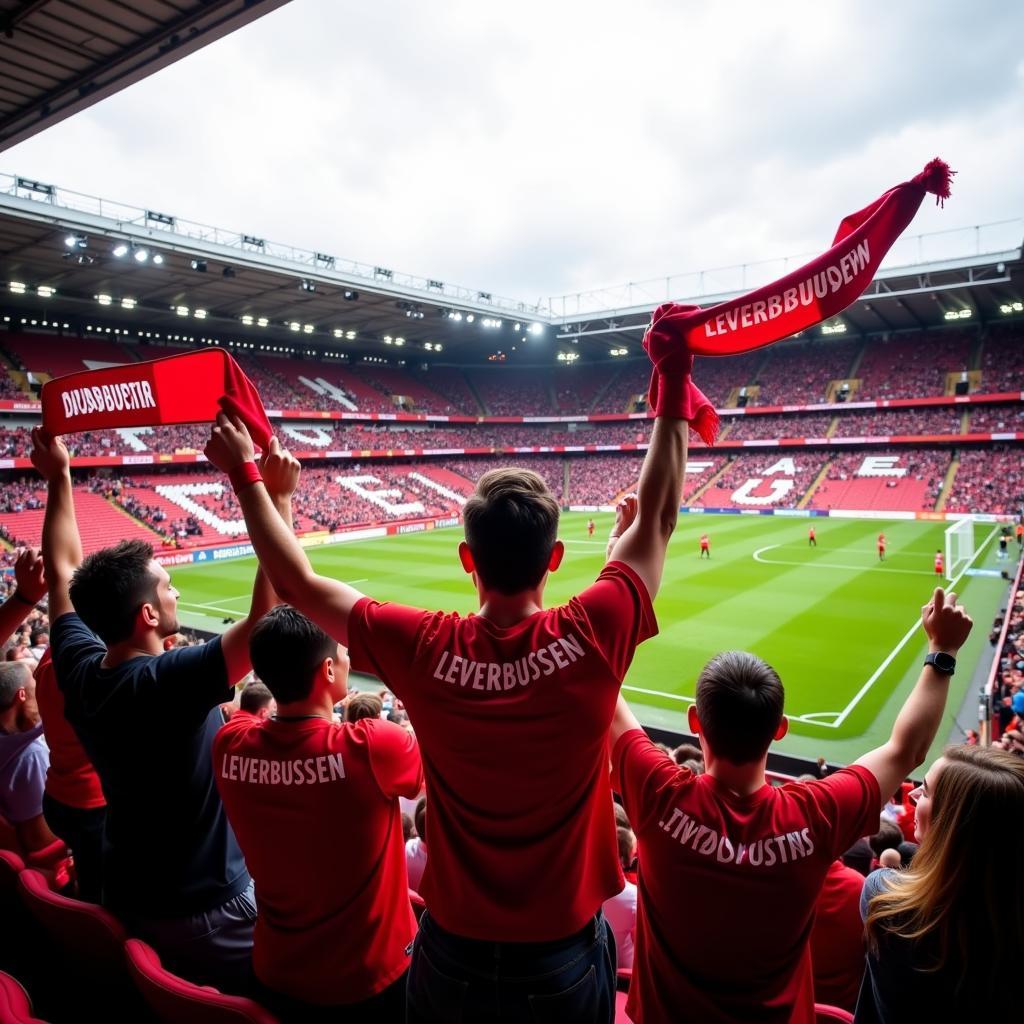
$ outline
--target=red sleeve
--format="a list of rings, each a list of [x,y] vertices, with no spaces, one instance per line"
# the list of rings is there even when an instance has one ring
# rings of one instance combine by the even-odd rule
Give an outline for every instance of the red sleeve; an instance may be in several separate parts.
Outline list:
[[[355,725],[365,729],[370,765],[378,785],[385,796],[413,799],[419,795],[423,786],[423,774],[417,741],[408,731],[397,725],[378,719],[363,719]]]
[[[877,781],[872,773],[864,766],[852,766],[840,770],[825,779],[802,784],[796,788],[811,794],[819,817],[824,827],[820,830],[831,845],[831,859],[837,859],[861,837],[878,832],[880,811],[882,804]]]
[[[654,801],[645,799],[645,794],[657,789],[666,784],[690,777],[693,773],[677,764],[662,750],[656,745],[642,729],[634,729],[620,736],[612,752],[612,787],[622,798],[626,812],[635,831],[641,827],[647,814],[654,810]]]
[[[606,565],[595,582],[569,604],[574,613],[581,609],[590,623],[592,642],[602,654],[615,677],[621,681],[627,672],[637,646],[657,634],[658,628],[651,600],[643,581],[627,564],[613,561]]]
[[[415,658],[419,643],[429,623],[440,615],[400,604],[382,603],[369,598],[362,598],[354,607],[348,621],[349,656],[353,670],[375,675],[400,697],[402,686],[409,676],[408,670]]]

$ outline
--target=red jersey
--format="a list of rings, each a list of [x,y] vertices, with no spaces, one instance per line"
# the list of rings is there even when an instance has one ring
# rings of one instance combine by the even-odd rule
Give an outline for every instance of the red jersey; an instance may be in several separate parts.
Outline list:
[[[709,538],[706,534],[700,536],[700,546],[703,548],[709,548]]]
[[[409,899],[402,825],[397,797],[417,795],[422,785],[422,771],[415,739],[401,727],[373,718],[339,726],[318,717],[286,722],[237,713],[216,735],[213,745],[214,775],[224,806],[258,891],[253,954],[254,973],[265,986],[298,1000],[319,1005],[339,1005],[367,999],[391,985],[407,968],[416,926]]]
[[[612,753],[613,779],[637,835],[640,900],[634,968],[627,1009],[633,1021],[714,1024],[735,1021],[814,1024],[814,992],[808,941],[821,885],[833,861],[859,837],[876,829],[881,802],[876,779],[864,768],[843,769],[824,780],[775,788],[767,784],[747,798],[734,795],[708,774],[698,776],[676,764],[639,729],[623,734]]]
[[[865,876],[837,860],[829,868],[817,901],[815,918],[810,940],[816,1002],[842,1007],[852,1013],[855,1007],[865,967],[865,947],[863,923],[860,914],[860,901]]]
[[[405,704],[420,740],[429,797],[426,838],[430,853],[420,890],[433,916],[444,929],[461,936],[488,941],[549,941],[576,933],[622,885],[608,772],[608,732],[622,679],[638,644],[656,633],[654,613],[643,581],[626,565],[612,561],[589,588],[563,606],[539,611],[510,627],[499,627],[483,616],[434,613],[362,598],[349,618],[349,652],[354,669],[376,673]]]
[[[36,696],[46,741],[50,751],[45,790],[53,799],[69,807],[85,810],[106,806],[106,802],[98,776],[77,735],[64,715],[64,698],[58,686],[49,647],[44,654],[35,672]]]
[[[878,545],[879,549],[884,549],[886,545],[886,540],[884,534],[880,534],[878,537]]]
[[[939,574],[943,572],[944,567],[943,562],[943,557],[937,554],[935,557],[934,564],[935,572]]]

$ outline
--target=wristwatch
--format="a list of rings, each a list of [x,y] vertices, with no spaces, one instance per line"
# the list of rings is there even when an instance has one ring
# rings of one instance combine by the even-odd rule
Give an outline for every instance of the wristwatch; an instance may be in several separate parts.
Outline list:
[[[951,676],[955,673],[956,665],[956,659],[951,655],[945,652],[939,651],[928,654],[923,664],[932,666],[939,673]]]

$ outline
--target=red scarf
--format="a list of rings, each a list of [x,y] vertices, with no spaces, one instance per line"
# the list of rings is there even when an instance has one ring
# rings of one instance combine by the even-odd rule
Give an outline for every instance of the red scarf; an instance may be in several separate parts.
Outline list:
[[[650,408],[658,412],[660,401],[691,422],[704,441],[712,445],[717,434],[718,418],[712,406],[691,381],[683,393],[664,394],[668,382],[688,373],[694,355],[725,356],[754,350],[793,335],[841,313],[865,292],[887,252],[915,215],[926,193],[936,194],[938,203],[949,197],[952,170],[936,157],[916,177],[885,192],[877,201],[842,220],[830,250],[778,280],[739,297],[708,308],[668,303],[655,309],[643,343],[655,366],[649,398]]]
[[[273,432],[256,388],[228,353],[218,347],[159,359],[71,374],[46,382],[41,393],[43,427],[50,436],[96,429],[204,422],[212,422],[221,410],[241,418],[257,446],[265,451]]]

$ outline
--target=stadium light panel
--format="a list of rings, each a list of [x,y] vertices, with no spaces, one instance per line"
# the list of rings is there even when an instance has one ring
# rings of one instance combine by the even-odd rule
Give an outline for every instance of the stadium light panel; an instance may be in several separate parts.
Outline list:
[[[258,327],[264,328],[268,326],[269,322],[268,318],[264,317],[259,317],[256,322]]]
[[[424,345],[425,350],[429,351],[433,351],[433,342],[427,341]]]
[[[304,334],[312,334],[314,331],[314,325],[309,324],[305,324],[302,329]]]
[[[344,337],[344,331],[338,328],[334,328],[332,332],[332,336],[337,339],[340,339]]]
[[[1024,302],[1018,300],[1006,303],[1000,305],[1000,312],[1004,315],[1012,315],[1016,313],[1024,312]]]
[[[359,293],[351,289],[344,289],[342,293],[343,299],[347,301],[358,301],[359,297]]]
[[[471,313],[465,315],[466,323],[473,323],[476,317]]]
[[[299,287],[301,291],[312,293],[316,291],[316,286],[314,281],[303,278],[300,282]]]
[[[9,284],[9,290],[15,294],[25,294],[26,290],[26,286],[23,282],[11,281]]]
[[[357,332],[354,330],[348,330],[345,334],[346,340],[354,340],[357,336]]]
[[[405,341],[404,337],[395,337],[395,345],[400,347],[404,345]]]
[[[190,261],[190,268],[194,271],[202,273],[206,273],[208,269],[208,264],[206,260],[197,258]]]
[[[196,308],[193,314],[196,319],[204,320],[207,316],[207,311],[202,308]]]
[[[70,234],[64,238],[65,246],[69,249],[85,249],[88,245],[88,237],[82,234]]]
[[[44,298],[51,298],[56,292],[56,288],[48,285],[39,285],[36,290],[39,297]]]
[[[440,343],[436,343],[434,348],[435,352],[439,352],[442,351],[442,346]]]
[[[127,310],[132,310],[136,308],[137,304],[137,299],[130,297],[123,297],[121,300],[121,307]]]
[[[534,336],[538,336],[542,334],[544,330],[543,325],[537,322],[534,322],[529,325],[528,332]]]
[[[112,250],[112,255],[116,258],[123,258],[130,250],[128,244],[122,242],[117,244]]]
[[[292,332],[298,333],[301,329],[301,325],[298,321],[291,321],[287,325]]]
[[[144,263],[148,261],[149,257],[149,251],[144,247],[138,247],[133,250],[133,258],[140,263]]]
[[[112,303],[112,299],[111,295],[104,293],[100,293],[95,296],[96,301],[102,306],[110,306]]]
[[[155,253],[152,258],[152,262],[156,265],[162,265],[164,261],[163,255],[159,253]]]
[[[246,326],[252,326],[254,322],[254,317],[250,314],[245,314],[240,317],[242,323]]]
[[[188,306],[184,305],[177,305],[172,308],[176,314],[181,317],[186,317],[190,315],[190,310]]]

